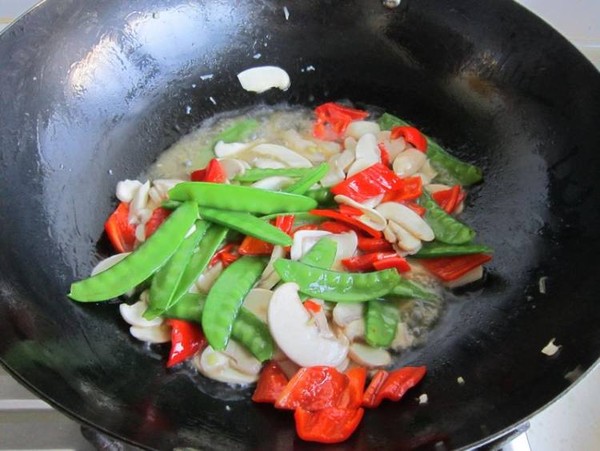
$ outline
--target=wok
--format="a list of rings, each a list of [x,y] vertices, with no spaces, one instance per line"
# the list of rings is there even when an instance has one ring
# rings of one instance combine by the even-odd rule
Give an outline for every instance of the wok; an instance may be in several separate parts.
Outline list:
[[[599,266],[600,75],[569,43],[548,26],[511,1],[441,0],[406,0],[391,10],[374,0],[333,1],[299,0],[276,1],[104,0],[46,0],[0,36],[0,204],[2,213],[0,240],[0,362],[27,387],[73,418],[126,441],[150,448],[279,449],[311,447],[295,438],[290,414],[250,403],[247,391],[232,390],[183,371],[164,369],[165,348],[148,349],[129,335],[115,304],[79,305],[66,298],[70,282],[88,275],[95,262],[109,252],[101,227],[114,204],[113,191],[117,180],[136,177],[166,148],[214,113],[260,104],[291,103],[311,106],[327,100],[347,99],[379,107],[416,123],[456,154],[485,168],[485,182],[473,189],[463,219],[477,230],[479,239],[497,250],[483,286],[451,296],[443,316],[425,345],[401,355],[397,365],[425,364],[430,370],[418,393],[368,412],[360,430],[338,449],[407,449],[430,446],[442,440],[449,449],[479,445],[508,432],[562,393],[599,358],[600,350],[600,310],[597,292]],[[243,91],[235,78],[238,71],[264,63],[282,66],[292,77],[291,89],[257,95]],[[552,359],[539,352],[553,337],[562,348]],[[430,402],[419,406],[415,397],[426,392]],[[539,293],[539,278],[546,278],[546,293]]]

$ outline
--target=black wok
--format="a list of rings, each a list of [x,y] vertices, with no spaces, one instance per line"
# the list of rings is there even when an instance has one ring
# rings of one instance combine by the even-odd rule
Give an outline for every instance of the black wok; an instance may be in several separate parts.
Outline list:
[[[419,392],[428,393],[429,404],[419,406],[414,396],[369,412],[357,433],[342,448],[408,449],[443,441],[450,449],[481,444],[510,430],[569,388],[572,379],[589,369],[600,355],[600,310],[596,285],[599,268],[600,75],[573,47],[545,24],[511,1],[441,0],[404,0],[397,9],[386,9],[377,0],[301,1],[78,0],[47,0],[0,35],[0,362],[20,381],[71,417],[140,446],[167,449],[175,447],[282,449],[308,446],[296,440],[290,414],[251,404],[247,396],[182,372],[164,369],[164,349],[148,349],[130,337],[113,304],[79,305],[65,297],[72,280],[86,276],[95,262],[109,251],[102,234],[103,221],[111,210],[116,181],[137,176],[167,147],[214,113],[262,103],[316,104],[328,100],[346,99],[380,107],[418,124],[458,155],[484,167],[486,181],[472,191],[464,218],[496,252],[483,287],[453,297],[426,345],[401,355],[398,365],[425,364],[430,371]],[[235,78],[238,71],[261,63],[285,67],[292,77],[291,89],[258,95],[242,91]],[[563,347],[552,359],[539,352],[553,338]],[[546,276],[546,294],[539,293],[538,281]]]

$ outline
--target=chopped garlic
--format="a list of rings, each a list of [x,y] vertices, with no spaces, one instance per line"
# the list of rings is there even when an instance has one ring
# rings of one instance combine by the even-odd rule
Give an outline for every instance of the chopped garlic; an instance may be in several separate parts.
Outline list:
[[[418,399],[420,405],[421,404],[427,404],[428,402],[428,395],[425,393],[424,393],[420,395]]]
[[[261,93],[273,88],[277,88],[285,91],[291,86],[290,78],[287,72],[281,68],[276,66],[260,66],[244,70],[237,75],[239,82],[246,91]]]
[[[561,346],[559,344],[558,346],[554,344],[555,338],[552,338],[548,343],[541,351],[544,354],[548,356],[554,356],[559,350]]]
[[[465,383],[465,381],[463,377],[461,376],[460,375],[457,379],[457,383],[460,385],[464,385]]]

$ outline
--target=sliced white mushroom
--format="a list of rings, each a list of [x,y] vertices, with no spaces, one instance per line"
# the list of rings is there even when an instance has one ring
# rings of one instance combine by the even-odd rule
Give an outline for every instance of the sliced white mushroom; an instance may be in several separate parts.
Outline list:
[[[318,330],[321,337],[329,339],[335,339],[335,336],[332,331],[329,325],[325,311],[324,306],[324,302],[317,299],[311,299],[311,301],[317,303],[321,305],[321,309],[317,312],[311,310],[307,310],[309,314],[312,318]]]
[[[272,177],[267,177],[252,184],[251,186],[255,188],[267,190],[278,191],[294,183],[294,179],[289,177],[281,176],[270,176]]]
[[[281,90],[286,91],[291,85],[290,77],[286,71],[280,67],[276,66],[259,66],[257,67],[249,68],[237,74],[237,77],[243,89],[252,92],[261,93],[273,88],[277,88]]]
[[[251,143],[242,143],[236,142],[230,143],[226,143],[223,141],[218,141],[215,146],[214,150],[215,154],[218,158],[231,158],[240,154],[250,147]]]
[[[380,161],[380,152],[377,145],[377,139],[373,133],[368,133],[361,136],[356,145],[355,152],[355,156],[356,160],[365,160],[371,162],[372,164],[376,163]]]
[[[401,226],[413,235],[423,241],[432,241],[435,237],[431,227],[415,212],[406,206],[396,202],[384,202],[375,209],[387,219],[395,222]]]
[[[349,356],[353,361],[359,364],[370,368],[386,366],[391,363],[391,355],[386,350],[379,348],[375,348],[362,343],[355,342],[350,345]]]
[[[435,184],[429,184],[423,187],[431,194],[433,194],[440,191],[444,191],[452,188],[449,185],[433,183]]]
[[[342,363],[348,354],[349,344],[345,337],[327,338],[321,336],[317,327],[302,304],[298,294],[298,285],[294,283],[284,283],[275,290],[269,306],[268,315],[269,328],[274,340],[284,353],[298,365],[307,367],[321,365],[336,366]]]
[[[150,203],[153,207],[155,206],[159,206],[163,200],[163,199],[159,191],[156,187],[152,186],[151,187],[148,192],[149,198],[149,205]]]
[[[171,338],[170,327],[165,324],[162,324],[157,326],[147,327],[131,326],[129,330],[131,335],[138,340],[143,341],[149,343],[164,343],[169,342]]]
[[[281,162],[287,167],[308,168],[312,168],[312,162],[298,153],[284,146],[275,144],[268,144],[259,144],[253,147],[248,151],[254,154],[268,157]]]
[[[339,183],[344,180],[346,176],[344,171],[341,169],[334,163],[329,162],[329,170],[327,174],[322,178],[320,182],[323,187],[330,187],[335,185]]]
[[[125,252],[123,253],[119,253],[111,256],[102,260],[93,268],[91,272],[91,276],[98,274],[108,269],[116,264],[121,261],[132,252]]]
[[[350,324],[352,322],[358,320],[362,320],[363,316],[364,308],[363,303],[359,302],[354,303],[337,303],[334,308],[332,314],[334,323],[343,328]]]
[[[365,334],[365,323],[363,318],[350,322],[347,326],[343,328],[343,334],[346,336],[348,340],[353,341],[358,338],[363,338]]]
[[[355,151],[351,149],[347,149],[342,152],[338,154],[338,158],[336,162],[338,167],[345,172],[349,168],[356,159]]]
[[[284,168],[287,166],[280,161],[272,159],[266,158],[254,158],[250,161],[254,167],[262,169],[279,169]]]
[[[233,180],[236,176],[244,174],[246,170],[250,168],[250,165],[245,161],[240,159],[230,158],[221,158],[219,162],[225,173],[228,180]]]
[[[281,246],[274,246],[274,248],[269,261],[265,269],[262,274],[260,279],[257,285],[257,288],[271,289],[280,281],[280,277],[274,269],[273,263],[280,258],[285,257],[285,249]]]
[[[204,271],[198,278],[195,283],[196,288],[201,292],[208,293],[210,289],[222,272],[223,270],[223,266],[221,262],[216,263]]]
[[[347,172],[347,177],[350,177],[366,169],[374,164],[374,163],[369,160],[363,159],[356,159],[348,169]]]
[[[356,147],[357,141],[358,140],[353,137],[346,137],[344,141],[344,148],[347,150],[352,150],[354,151]]]
[[[264,322],[267,323],[267,316],[268,306],[273,293],[271,290],[262,288],[255,288],[250,290],[246,296],[243,303],[243,307],[245,308],[255,315]]]
[[[427,160],[420,169],[417,174],[422,180],[424,186],[428,185],[438,174],[438,173],[431,165],[429,160]]]
[[[133,224],[138,224],[139,220],[138,216],[139,212],[147,207],[148,199],[148,194],[150,187],[150,183],[151,182],[147,181],[138,188],[134,197],[129,205],[129,222]]]
[[[290,129],[283,132],[282,136],[284,140],[287,147],[300,153],[304,155],[309,154],[313,154],[317,147],[316,143],[310,140],[303,138],[295,129]]]
[[[358,139],[367,134],[377,135],[380,131],[380,127],[378,123],[373,121],[362,121],[354,121],[349,124],[346,130],[346,136],[349,136]]]
[[[122,202],[128,203],[132,201],[136,194],[138,190],[142,185],[141,181],[136,180],[132,180],[126,179],[117,183],[116,190],[116,197]]]
[[[426,154],[414,148],[409,148],[399,154],[393,161],[393,169],[396,174],[401,177],[405,177],[410,176],[418,172],[425,163],[427,159]]]
[[[152,182],[153,189],[154,188],[157,190],[163,200],[167,198],[169,190],[176,186],[178,184],[184,182],[184,180],[178,179],[157,179]]]
[[[194,363],[202,375],[211,379],[226,383],[232,384],[247,385],[253,383],[258,379],[258,375],[252,375],[244,373],[232,367],[232,359],[224,353],[216,351],[210,346],[207,346],[201,354],[199,358],[194,359]]]
[[[162,318],[158,317],[152,320],[148,320],[143,317],[143,314],[146,310],[148,306],[146,302],[141,300],[131,305],[125,303],[119,304],[119,310],[122,317],[129,325],[136,326],[141,328],[146,327],[152,327],[161,325],[163,322]]]
[[[234,369],[246,374],[253,376],[257,376],[260,372],[262,366],[261,362],[257,359],[243,347],[231,339],[227,345],[223,353],[231,358],[230,366]]]
[[[410,348],[414,342],[414,337],[410,331],[406,323],[399,321],[397,327],[396,333],[394,339],[391,344],[390,347],[395,350],[402,350]]]
[[[342,363],[336,366],[336,370],[343,373],[348,368],[350,363],[350,359],[349,358],[345,358],[342,362]]]
[[[345,195],[337,195],[333,198],[337,203],[347,205],[359,209],[364,214],[357,218],[357,219],[377,231],[383,231],[387,224],[387,220],[381,213],[374,209],[365,206],[365,205],[358,202]]]
[[[327,237],[329,239],[337,243],[336,255],[332,269],[336,271],[344,270],[344,267],[340,260],[353,257],[355,255],[358,245],[358,235],[353,231],[337,234],[333,234]]]
[[[362,205],[366,208],[373,209],[378,205],[380,204],[384,196],[382,193],[381,195],[375,196],[367,199],[362,202]]]
[[[475,268],[471,270],[459,278],[445,283],[445,286],[451,289],[467,285],[481,279],[484,273],[483,267],[484,266],[480,265]]]
[[[145,223],[141,223],[136,226],[135,231],[135,236],[137,241],[140,242],[144,242],[146,238],[146,236]]]
[[[303,256],[323,237],[329,235],[333,235],[329,232],[316,230],[300,230],[294,234],[293,241],[290,251],[290,258],[293,260],[299,260]]]
[[[386,229],[392,232],[395,237],[395,245],[402,251],[406,254],[410,255],[414,254],[420,250],[422,246],[421,241],[409,232],[403,227],[399,225],[393,221],[388,221],[388,225]],[[384,234],[385,236],[385,229]]]

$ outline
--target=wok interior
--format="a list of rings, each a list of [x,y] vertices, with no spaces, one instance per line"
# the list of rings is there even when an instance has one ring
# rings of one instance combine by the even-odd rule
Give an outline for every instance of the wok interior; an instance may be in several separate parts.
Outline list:
[[[71,302],[65,295],[72,280],[86,276],[97,259],[111,251],[101,235],[103,223],[113,206],[116,181],[137,176],[167,147],[214,113],[260,104],[291,103],[311,106],[327,100],[349,99],[360,105],[373,105],[416,123],[453,152],[485,168],[485,183],[473,189],[463,220],[478,231],[478,240],[496,250],[484,286],[451,297],[444,315],[426,345],[401,355],[399,365],[426,364],[430,372],[421,387],[401,402],[369,412],[359,431],[343,446],[368,449],[376,446],[410,448],[443,440],[452,448],[484,441],[541,408],[570,385],[566,373],[589,369],[600,353],[600,336],[594,279],[598,269],[598,190],[596,180],[600,139],[600,77],[588,63],[556,33],[511,2],[441,1],[404,2],[394,11],[368,0],[347,2],[287,1],[288,21],[279,2],[252,0],[234,5],[224,1],[186,2],[181,1],[93,2],[47,1],[0,36],[2,99],[0,147],[2,226],[0,260],[0,361],[31,388],[73,416],[132,442],[158,448],[185,446],[280,448],[298,447],[289,413],[251,404],[247,391],[233,390],[182,371],[165,371],[162,348],[148,349],[130,337],[115,304],[83,305]],[[234,76],[245,68],[266,64],[280,65],[292,76],[291,89],[256,95],[243,91]],[[540,351],[552,337],[563,347],[555,358],[547,358]],[[414,397],[427,392],[429,404],[419,406]],[[539,278],[547,276],[547,294],[539,293]]]

